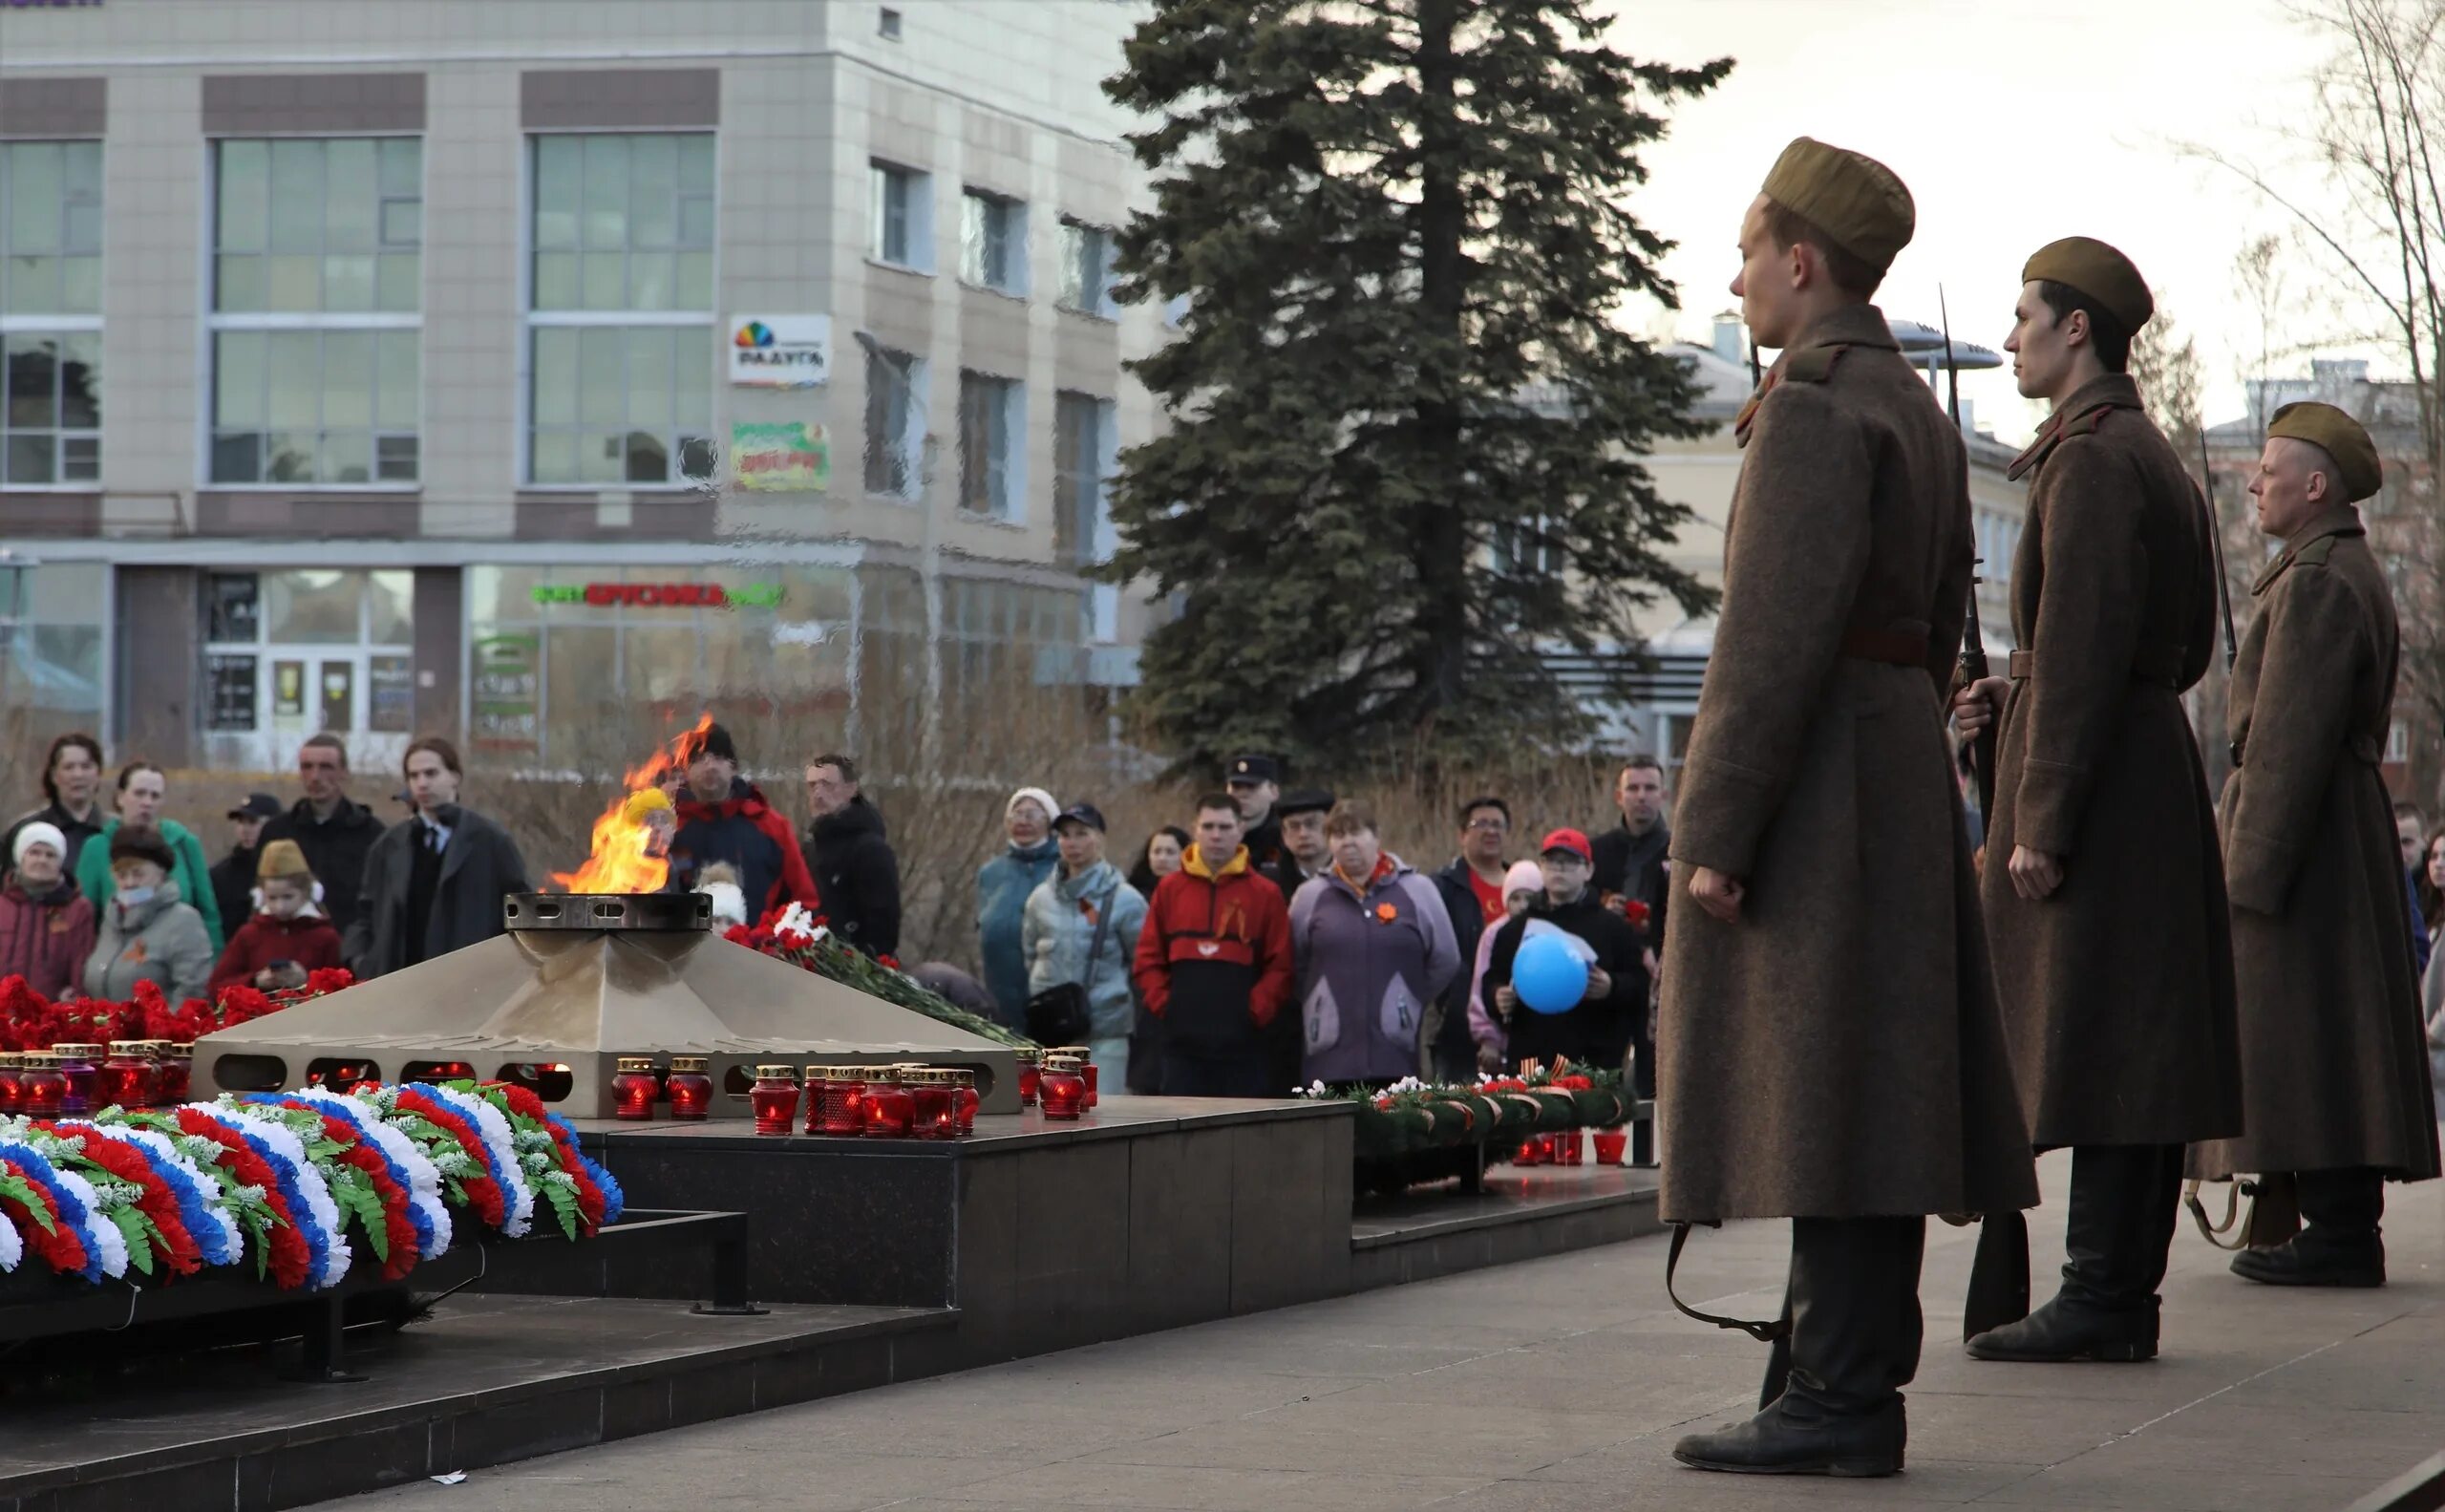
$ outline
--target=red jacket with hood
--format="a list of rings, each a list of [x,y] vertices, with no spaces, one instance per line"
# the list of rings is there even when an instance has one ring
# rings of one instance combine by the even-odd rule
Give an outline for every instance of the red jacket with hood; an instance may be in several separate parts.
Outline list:
[[[678,827],[670,845],[672,888],[693,888],[698,871],[714,862],[728,862],[739,872],[741,889],[753,922],[763,912],[797,901],[813,910],[819,906],[818,893],[790,820],[771,807],[761,793],[744,778],[734,778],[730,797],[712,804],[684,794],[676,804]]]
[[[1156,888],[1138,942],[1133,976],[1149,1010],[1163,1019],[1166,1051],[1191,1058],[1215,1059],[1256,1054],[1262,1046],[1257,1031],[1271,1023],[1292,993],[1294,968],[1287,913],[1278,884],[1254,870],[1244,846],[1218,874],[1209,869],[1193,844],[1179,870],[1163,878]]]

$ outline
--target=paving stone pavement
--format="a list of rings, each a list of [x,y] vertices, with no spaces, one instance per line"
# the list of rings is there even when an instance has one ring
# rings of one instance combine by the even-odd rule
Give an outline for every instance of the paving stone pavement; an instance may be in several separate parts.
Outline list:
[[[1929,1344],[1910,1397],[1908,1473],[1881,1482],[1729,1477],[1682,1470],[1667,1453],[1679,1433],[1741,1416],[1754,1402],[1764,1349],[1678,1317],[1662,1291],[1664,1239],[1648,1239],[850,1395],[481,1471],[454,1487],[419,1482],[352,1500],[403,1512],[530,1512],[538,1505],[627,1508],[951,1509],[1060,1507],[1363,1512],[1431,1505],[1458,1512],[1546,1512],[1882,1505],[2335,1512],[2445,1445],[2445,1186],[2388,1187],[2391,1287],[2370,1292],[2275,1291],[2237,1280],[2184,1221],[2166,1289],[2164,1356],[2145,1365],[2025,1366],[1971,1362],[1959,1351],[1959,1310],[1974,1233],[1932,1225],[1923,1292]],[[1786,1225],[1755,1223],[1694,1237],[1682,1274],[1692,1301],[1761,1317],[1779,1302]],[[2051,1295],[2070,1158],[2041,1161],[2048,1204],[2031,1215],[2037,1296]]]

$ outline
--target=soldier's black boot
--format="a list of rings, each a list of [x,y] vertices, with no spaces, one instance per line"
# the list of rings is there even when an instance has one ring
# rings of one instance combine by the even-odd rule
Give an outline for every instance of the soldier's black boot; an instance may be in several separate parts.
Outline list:
[[[2180,1146],[2076,1146],[2067,1218],[2067,1260],[2058,1295],[2023,1319],[1979,1334],[1965,1346],[1971,1357],[1988,1360],[2047,1362],[2147,1360],[2157,1355],[2158,1337],[2158,1288],[2163,1277],[2178,1210],[2182,1151]]]
[[[2385,1261],[2380,1224],[2384,1202],[2382,1173],[2369,1166],[2297,1172],[2296,1181],[2304,1229],[2285,1245],[2243,1250],[2229,1266],[2236,1275],[2269,1285],[2345,1288],[2376,1288],[2386,1284]]]
[[[1917,1292],[1924,1232],[1923,1218],[1794,1219],[1792,1365],[1787,1389],[1751,1420],[1717,1432],[1687,1436],[1674,1448],[1675,1459],[1695,1468],[1736,1473],[1874,1477],[1893,1475],[1903,1466],[1907,1426],[1900,1388],[1914,1375],[1923,1332]]]

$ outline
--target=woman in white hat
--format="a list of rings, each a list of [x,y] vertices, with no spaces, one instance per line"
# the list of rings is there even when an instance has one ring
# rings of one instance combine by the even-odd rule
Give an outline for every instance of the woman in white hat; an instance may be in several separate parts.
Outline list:
[[[94,945],[96,924],[95,907],[65,871],[68,843],[61,828],[46,820],[34,820],[18,826],[13,835],[5,884],[0,884],[0,980],[22,975],[33,991],[47,998],[58,998],[72,989]]]

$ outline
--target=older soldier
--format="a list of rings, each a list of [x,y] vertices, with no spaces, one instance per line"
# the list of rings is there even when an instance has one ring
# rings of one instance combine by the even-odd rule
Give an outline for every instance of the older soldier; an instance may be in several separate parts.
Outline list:
[[[1917,1293],[1926,1214],[2018,1209],[2037,1201],[2028,1138],[2010,1078],[1942,716],[1973,564],[1964,442],[1907,365],[1871,296],[1914,226],[1909,192],[1882,163],[1802,138],[1786,148],[1745,217],[1734,292],[1758,341],[1783,353],[1735,426],[1747,448],[1730,520],[1723,605],[1683,777],[1670,854],[1678,898],[1667,943],[1659,1050],[1664,1217],[1682,1225],[1792,1217],[1790,1373],[1786,1389],[1749,1422],[1682,1439],[1675,1458],[1705,1470],[1886,1476],[1903,1465],[1903,1386],[1915,1374],[1923,1331]]]
[[[2227,723],[2237,763],[2220,812],[2238,980],[2245,1115],[2243,1134],[2193,1148],[2192,1175],[2295,1172],[2304,1230],[2286,1244],[2237,1254],[2233,1272],[2270,1285],[2372,1287],[2385,1283],[2382,1182],[2438,1176],[2439,1152],[2395,837],[2380,763],[2397,675],[2397,621],[2392,596],[2353,503],[2378,492],[2382,475],[2373,443],[2356,420],[2330,405],[2304,401],[2277,410],[2251,489],[2261,531],[2286,543],[2251,589],[2261,606],[2242,644],[2229,692]]]
[[[2009,340],[2021,394],[2055,406],[2008,477],[2031,477],[2026,527],[2013,566],[2011,675],[1961,690],[1954,707],[1965,735],[1976,735],[2001,710],[1999,762],[1981,897],[2024,1105],[2038,1147],[2074,1149],[2062,1288],[2033,1313],[1969,1340],[1971,1356],[2006,1360],[2144,1360],[2158,1352],[2158,1295],[2178,1212],[2184,1143],[2241,1132],[2241,1079],[2225,899],[2204,772],[2180,695],[2205,673],[2216,639],[2216,566],[2203,502],[2126,373],[2131,338],[2154,313],[2148,286],[2123,254],[2098,241],[2072,237],[2030,257]]]

